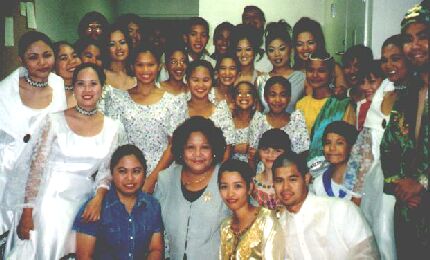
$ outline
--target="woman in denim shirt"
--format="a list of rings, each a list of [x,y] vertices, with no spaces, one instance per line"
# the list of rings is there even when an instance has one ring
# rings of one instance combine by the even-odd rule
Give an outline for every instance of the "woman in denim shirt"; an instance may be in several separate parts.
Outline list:
[[[73,229],[77,231],[76,241],[77,245],[76,253],[78,259],[162,259],[164,246],[162,236],[162,226],[160,206],[157,200],[151,196],[141,191],[145,178],[147,166],[143,153],[134,145],[122,145],[113,153],[110,165],[113,185],[104,198],[100,220],[93,222],[87,222],[82,217],[85,205],[81,209],[76,218]]]
[[[199,116],[195,116],[188,119],[174,131],[172,139],[172,150],[176,163],[167,169],[160,173],[155,192],[156,198],[160,201],[162,216],[168,243],[170,259],[218,259],[218,253],[220,242],[220,226],[223,219],[230,214],[220,196],[217,183],[218,164],[222,160],[226,145],[222,132],[219,128],[214,126],[212,121]]]

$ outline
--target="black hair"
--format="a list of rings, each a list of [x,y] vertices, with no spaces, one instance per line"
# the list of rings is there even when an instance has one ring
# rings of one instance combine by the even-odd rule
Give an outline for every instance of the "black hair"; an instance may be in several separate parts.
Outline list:
[[[360,71],[359,71],[358,75],[358,79],[359,85],[363,84],[365,79],[370,80],[372,75],[377,78],[384,79],[385,79],[385,75],[381,67],[381,61],[379,60],[374,60],[367,66]]]
[[[292,166],[290,165],[295,165],[302,176],[305,176],[309,171],[306,161],[306,156],[302,154],[297,154],[291,151],[282,154],[276,158],[274,162],[273,161],[272,170],[273,178],[275,178],[276,174],[275,175],[276,169]]]
[[[190,33],[193,26],[200,25],[204,27],[208,35],[208,38],[210,38],[209,35],[209,23],[204,18],[200,17],[192,17],[188,20],[185,33],[187,34]]]
[[[325,38],[323,33],[322,28],[320,23],[308,17],[301,17],[295,24],[293,28],[293,45],[295,49],[297,45],[297,39],[299,35],[304,32],[308,32],[313,35],[317,47],[316,51],[326,51],[326,45]],[[294,55],[294,61],[295,63],[293,69],[300,69],[304,67],[304,62],[299,57],[298,53],[295,50]]]
[[[357,60],[358,64],[358,69],[360,70],[365,67],[373,61],[373,53],[371,49],[361,44],[359,44],[351,47],[346,50],[342,57],[342,63],[344,67],[349,63],[350,63],[355,59]]]
[[[282,130],[278,128],[274,128],[269,130],[268,130],[262,134],[258,144],[258,149],[267,149],[265,148],[281,149],[285,152],[291,151],[291,142],[288,134],[287,134]]]
[[[96,22],[100,23],[102,31],[102,35],[104,35],[105,31],[109,24],[105,16],[99,12],[93,11],[85,14],[81,19],[78,26],[78,32],[79,38],[83,38],[87,37],[85,33],[85,31],[88,26],[90,22]]]
[[[173,54],[177,51],[178,51],[182,52],[185,56],[187,65],[189,61],[188,58],[188,56],[186,52],[184,44],[176,42],[172,43],[170,43],[166,45],[165,52],[165,57],[166,61],[164,62],[168,63],[168,61]]]
[[[329,124],[326,127],[323,134],[322,139],[322,143],[324,144],[328,134],[330,133],[334,133],[344,137],[349,147],[351,147],[355,144],[358,134],[358,132],[354,126],[349,124],[344,121],[334,121]]]
[[[205,60],[201,60],[199,59],[191,62],[189,64],[186,70],[186,80],[188,81],[191,76],[192,73],[199,67],[204,67],[204,68],[208,69],[212,82],[214,82],[214,70],[210,62]]]
[[[127,74],[131,75],[131,71],[128,65],[130,64],[130,56],[132,49],[132,41],[127,31],[121,26],[117,23],[113,23],[115,24],[110,25],[105,35],[105,37],[104,52],[110,57],[106,60],[109,61],[102,64],[106,67],[104,68],[109,68],[111,59],[110,54],[109,56],[110,50],[109,52],[110,47],[109,44],[111,35],[115,32],[118,31],[122,33],[127,44],[129,51],[129,55],[125,61]]]
[[[231,53],[232,52],[228,52],[219,56],[216,63],[215,70],[218,71],[220,67],[221,63],[223,59],[231,59],[235,62],[238,73],[240,70],[240,66],[241,66],[240,62],[235,54]]]
[[[273,22],[269,23],[266,27],[265,34],[265,44],[266,54],[268,51],[268,47],[273,40],[278,39],[284,41],[287,45],[292,46],[292,42],[290,33],[291,31],[291,27],[285,20],[281,20],[277,22]]]
[[[214,43],[220,37],[222,32],[225,30],[232,32],[234,29],[234,25],[226,21],[217,25],[214,31],[213,38]]]
[[[318,51],[316,52],[311,54],[309,59],[305,62],[305,70],[308,70],[310,67],[312,61],[315,60],[322,60],[327,67],[330,76],[329,82],[332,82],[334,78],[335,74],[335,61],[334,59],[328,52],[324,51]]]
[[[171,148],[176,163],[184,165],[183,155],[185,146],[192,132],[198,132],[204,135],[208,141],[213,153],[214,159],[214,163],[218,163],[222,161],[226,147],[226,142],[221,129],[215,126],[212,120],[205,118],[201,116],[192,116],[186,120],[175,129],[172,136],[172,144]]]
[[[21,59],[24,59],[24,54],[32,43],[39,41],[45,42],[43,43],[47,44],[54,52],[54,47],[52,42],[50,38],[45,34],[37,31],[29,31],[25,33],[20,37],[20,38],[18,46],[18,54]]]
[[[104,48],[102,44],[99,40],[95,40],[91,38],[81,38],[76,41],[73,46],[77,54],[81,57],[82,53],[88,46],[93,45],[99,49],[100,51],[100,56],[102,63],[102,65],[105,64],[106,60],[106,52],[105,54],[106,49]]]
[[[230,159],[221,164],[218,173],[218,185],[219,187],[222,176],[224,172],[238,172],[244,181],[245,181],[247,189],[249,190],[250,188],[251,183],[252,179],[255,175],[255,173],[247,163],[236,159]]]
[[[260,46],[259,42],[258,33],[257,29],[256,29],[250,25],[244,24],[238,24],[235,28],[232,33],[231,41],[232,51],[236,52],[237,47],[240,40],[247,39],[250,44],[254,52],[254,55],[260,54],[261,57],[261,55],[259,46]]]
[[[80,71],[87,68],[91,68],[97,73],[101,86],[103,87],[105,83],[106,77],[103,68],[92,63],[88,63],[82,63],[76,67],[73,73],[72,82],[73,86],[76,83],[77,79],[77,77]]]
[[[264,88],[264,98],[268,97],[271,87],[276,84],[280,84],[284,89],[285,92],[288,97],[291,97],[291,84],[289,80],[282,76],[271,76],[266,82]]]
[[[128,25],[131,23],[137,24],[139,27],[140,32],[142,29],[142,18],[137,15],[133,13],[128,13],[122,15],[117,18],[116,22],[120,25],[125,29],[128,29]]]
[[[260,17],[263,21],[264,22],[266,22],[266,20],[264,12],[258,7],[253,5],[248,5],[250,6],[245,6],[242,15],[242,21],[243,21],[245,17],[245,13],[252,12],[256,12]]]
[[[61,45],[66,45],[72,48],[76,51],[77,50],[75,50],[73,45],[66,41],[58,41],[53,44],[53,50],[55,54],[56,58],[58,56],[60,49]]]
[[[139,54],[144,53],[151,53],[155,58],[158,63],[159,64],[160,64],[161,54],[151,43],[147,42],[143,43],[145,44],[140,45],[131,51],[129,58],[130,65],[133,65],[135,62]]]
[[[386,47],[391,44],[397,46],[401,51],[403,47],[403,42],[404,40],[402,36],[403,35],[398,34],[388,37],[383,43],[381,49],[385,48]]]
[[[252,119],[256,111],[256,106],[258,102],[258,94],[256,88],[251,82],[247,81],[241,81],[237,83],[236,83],[232,89],[231,90],[231,95],[234,101],[236,99],[239,93],[239,88],[241,85],[245,85],[249,87],[250,90],[254,100],[254,106],[251,112],[250,117]],[[235,118],[238,114],[238,107],[235,105],[233,110],[232,113],[233,118]]]
[[[119,146],[114,152],[112,155],[110,162],[110,167],[111,175],[113,172],[115,167],[123,157],[131,155],[134,155],[138,160],[142,166],[142,167],[146,176],[147,166],[147,162],[143,153],[138,147],[132,144],[127,144],[125,145]]]

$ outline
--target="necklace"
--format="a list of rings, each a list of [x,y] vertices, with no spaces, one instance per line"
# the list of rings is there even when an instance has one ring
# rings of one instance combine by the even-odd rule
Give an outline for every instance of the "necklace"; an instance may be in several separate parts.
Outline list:
[[[253,180],[254,184],[265,189],[271,189],[273,188],[273,184],[265,184],[259,181],[258,181],[256,177],[254,177]]]
[[[207,173],[209,172],[204,172],[206,173],[201,174],[205,176],[203,176],[196,180],[188,181],[187,182],[183,181],[183,185],[186,187],[190,185],[191,184],[199,183],[206,179],[208,177]]]
[[[97,108],[92,109],[94,110],[88,111],[84,109],[78,105],[76,105],[75,108],[77,112],[86,116],[91,116],[96,114],[97,112]]]
[[[48,86],[48,81],[44,82],[40,82],[34,81],[27,75],[25,75],[24,78],[25,80],[30,86],[39,88],[43,88]]]
[[[65,90],[68,91],[73,91],[74,87],[73,89],[73,85],[65,85]]]

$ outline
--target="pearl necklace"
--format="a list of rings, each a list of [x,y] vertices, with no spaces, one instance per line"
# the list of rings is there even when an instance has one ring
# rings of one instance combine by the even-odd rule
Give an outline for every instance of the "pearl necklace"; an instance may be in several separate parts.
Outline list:
[[[76,105],[75,108],[77,112],[86,116],[91,116],[96,114],[97,112],[97,108],[92,109],[94,110],[88,111],[84,109],[78,105]]]
[[[30,86],[39,88],[43,88],[48,86],[48,81],[44,82],[40,82],[34,81],[27,75],[25,75],[24,78],[25,80]]]

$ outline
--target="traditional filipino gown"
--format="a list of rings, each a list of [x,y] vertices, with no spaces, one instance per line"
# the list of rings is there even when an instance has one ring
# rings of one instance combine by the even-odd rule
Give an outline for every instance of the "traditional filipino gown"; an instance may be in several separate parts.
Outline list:
[[[249,228],[241,234],[236,234],[231,230],[232,217],[229,217],[224,220],[221,226],[221,235],[220,258],[221,260],[240,259],[284,259],[284,251],[285,243],[283,231],[281,226],[277,219],[274,211],[261,207],[256,218]]]

